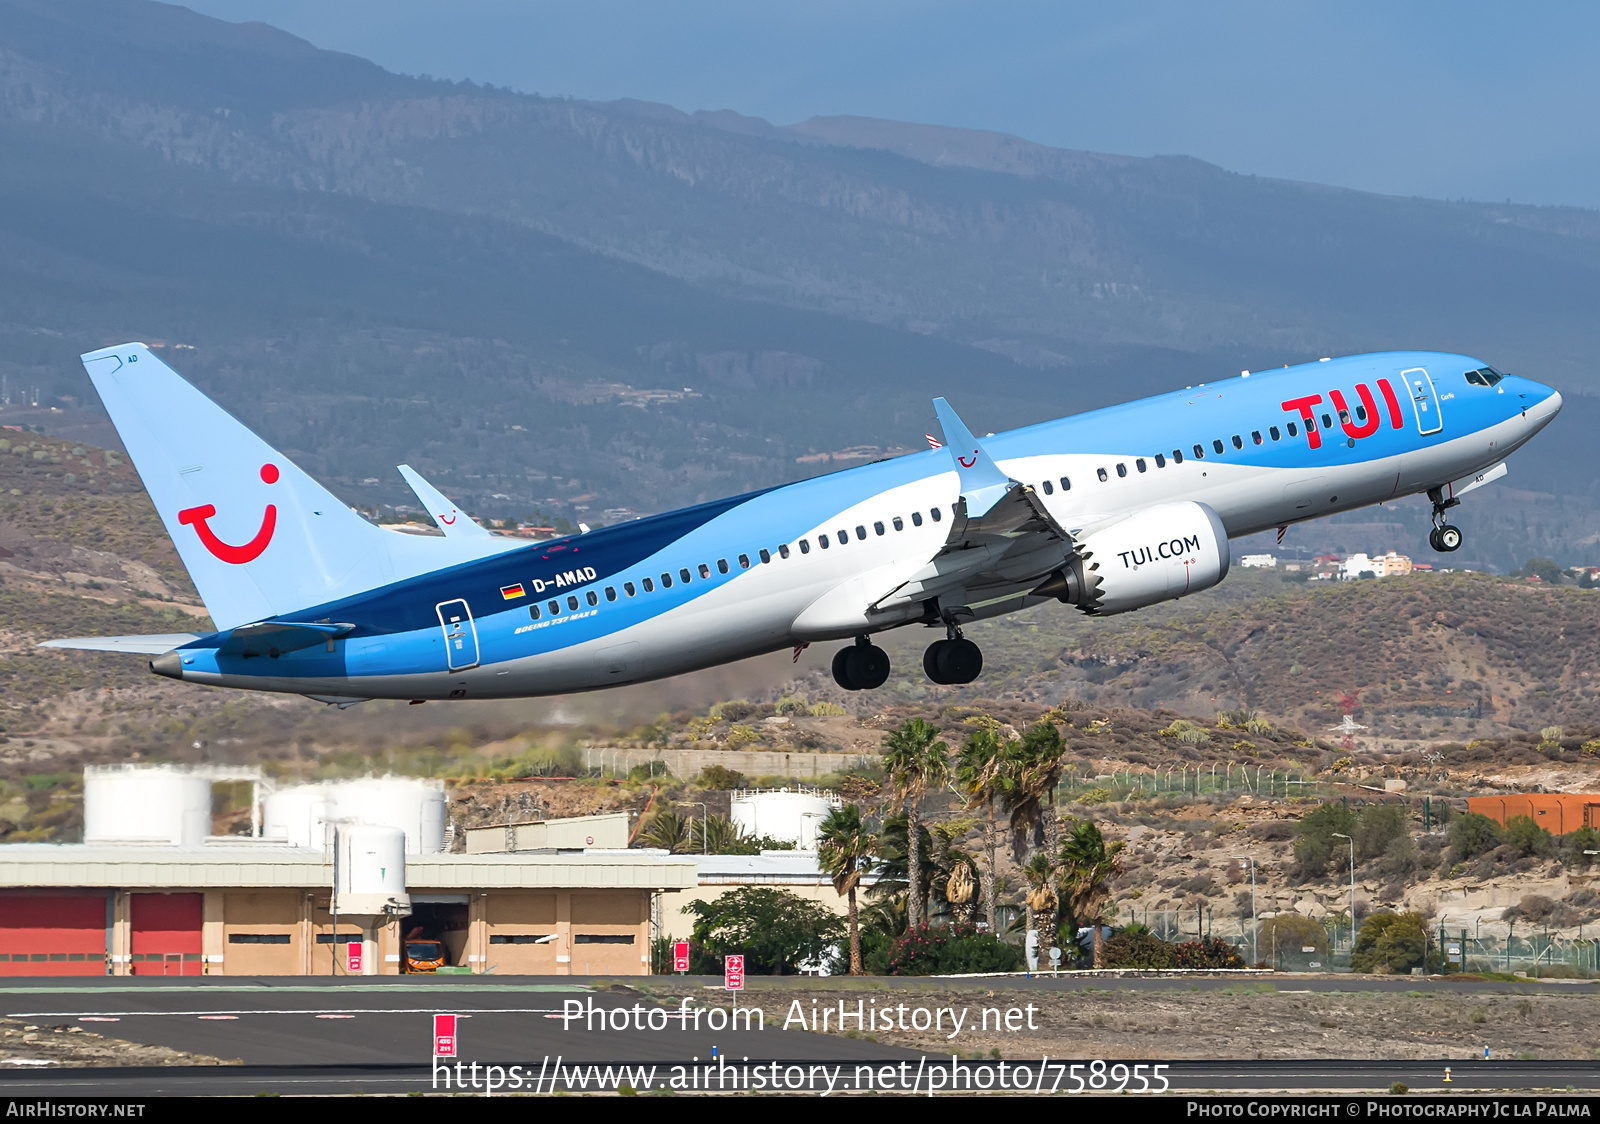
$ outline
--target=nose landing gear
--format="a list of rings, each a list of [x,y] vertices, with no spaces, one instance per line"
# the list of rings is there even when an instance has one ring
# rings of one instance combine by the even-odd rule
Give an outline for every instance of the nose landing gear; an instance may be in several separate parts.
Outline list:
[[[1428,491],[1428,495],[1433,504],[1432,521],[1433,527],[1428,536],[1429,545],[1436,551],[1444,553],[1453,552],[1459,549],[1463,541],[1463,534],[1459,528],[1444,521],[1444,517],[1449,508],[1460,505],[1461,500],[1455,497],[1444,499],[1442,488],[1436,487]]]
[[[832,662],[832,674],[837,684],[846,690],[871,690],[882,686],[889,676],[891,665],[887,652],[873,645],[865,635],[857,637],[855,646],[839,649]]]

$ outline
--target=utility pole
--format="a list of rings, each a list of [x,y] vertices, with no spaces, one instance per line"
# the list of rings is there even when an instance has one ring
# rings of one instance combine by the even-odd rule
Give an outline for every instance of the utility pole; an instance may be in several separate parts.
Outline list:
[[[1331,833],[1334,837],[1345,838],[1349,844],[1350,850],[1350,914],[1351,936],[1351,952],[1353,957],[1353,951],[1356,933],[1355,883],[1353,838],[1344,833]]]

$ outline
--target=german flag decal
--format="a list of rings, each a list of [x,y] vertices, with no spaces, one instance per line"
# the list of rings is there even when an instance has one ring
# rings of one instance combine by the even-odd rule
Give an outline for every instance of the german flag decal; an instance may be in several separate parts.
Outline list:
[[[524,587],[519,583],[501,587],[500,591],[504,600],[511,600],[522,597],[526,595]]]

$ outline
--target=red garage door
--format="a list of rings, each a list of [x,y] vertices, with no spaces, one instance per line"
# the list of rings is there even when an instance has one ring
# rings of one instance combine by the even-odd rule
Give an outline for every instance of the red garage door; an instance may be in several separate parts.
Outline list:
[[[201,958],[202,894],[188,894],[134,894],[130,896],[131,918],[131,975],[203,975],[203,963]]]
[[[103,893],[63,895],[33,894],[0,894],[0,976],[101,975],[106,974],[108,895]]]

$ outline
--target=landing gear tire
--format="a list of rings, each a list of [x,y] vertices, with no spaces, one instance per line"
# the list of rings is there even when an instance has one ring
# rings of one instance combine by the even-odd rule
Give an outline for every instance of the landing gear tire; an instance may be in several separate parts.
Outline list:
[[[1454,552],[1461,547],[1463,540],[1463,535],[1460,529],[1451,524],[1443,524],[1434,533],[1437,537],[1438,542],[1437,549],[1444,552]]]
[[[930,680],[940,685],[957,685],[970,683],[978,677],[982,670],[983,660],[981,650],[973,641],[958,637],[938,641],[928,647],[924,656],[924,670]]]
[[[887,652],[871,644],[858,641],[856,645],[840,649],[835,655],[832,662],[832,673],[836,683],[843,688],[852,691],[877,689],[886,682],[891,670],[891,664]]]
[[[1440,542],[1439,533],[1439,528],[1432,528],[1428,535],[1428,543],[1432,550],[1441,553],[1445,551]]]

